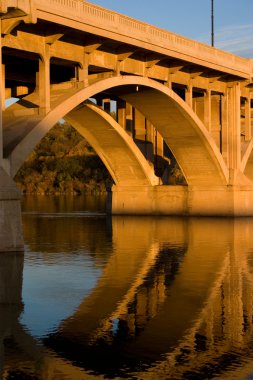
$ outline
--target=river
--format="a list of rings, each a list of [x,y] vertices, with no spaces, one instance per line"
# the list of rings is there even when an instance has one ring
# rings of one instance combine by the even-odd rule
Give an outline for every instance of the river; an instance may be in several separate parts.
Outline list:
[[[105,199],[92,196],[72,197],[26,197],[23,202],[23,224],[25,244],[25,253],[0,255],[0,378],[7,380],[58,380],[121,379],[153,380],[160,379],[253,379],[253,218],[204,218],[105,216]]]

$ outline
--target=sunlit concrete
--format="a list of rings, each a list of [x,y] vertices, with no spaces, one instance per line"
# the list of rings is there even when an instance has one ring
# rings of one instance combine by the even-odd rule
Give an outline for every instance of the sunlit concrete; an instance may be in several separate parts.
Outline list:
[[[112,117],[102,110],[92,104],[88,104],[76,108],[65,116],[65,118],[89,143],[93,147],[108,169],[115,183],[122,186],[131,185],[144,186],[148,184],[153,185],[159,184],[159,180],[154,174],[153,168],[147,162],[131,138],[118,124]]]
[[[20,202],[21,194],[17,188],[13,180],[8,176],[4,170],[0,166],[0,185],[1,183],[0,192],[0,255],[2,251],[5,253],[8,251],[23,251],[23,238],[21,216],[21,206]]]
[[[170,215],[215,216],[253,216],[253,191],[252,186],[212,186],[208,187],[200,186],[167,186],[145,187],[141,188],[135,187],[120,187],[114,186],[112,189],[112,211],[114,214],[139,215]]]
[[[76,0],[33,0],[2,0],[0,7],[1,26],[0,55],[1,80],[0,91],[0,167],[12,179],[28,155],[58,120],[67,115],[97,151],[114,179],[115,185],[111,193],[111,213],[136,214],[223,215],[236,216],[253,215],[252,196],[253,183],[252,166],[253,147],[252,136],[252,61],[188,39],[84,1]],[[7,200],[1,199],[1,205],[4,235],[12,236],[11,244],[5,239],[0,250],[5,251],[22,245],[19,240],[21,226],[14,236],[7,218]],[[167,176],[170,158],[166,146],[181,169],[187,186],[170,189]],[[95,98],[98,108],[85,108],[83,104],[88,98]],[[109,115],[111,101],[116,105],[117,124]],[[18,102],[5,109],[5,98],[18,97]]]

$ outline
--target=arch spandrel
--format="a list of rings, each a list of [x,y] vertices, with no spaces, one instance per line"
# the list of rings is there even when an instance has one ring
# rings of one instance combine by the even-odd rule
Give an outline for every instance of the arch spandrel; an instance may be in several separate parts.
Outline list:
[[[253,181],[253,138],[252,138],[248,146],[246,151],[243,156],[241,164],[241,171],[249,180]]]
[[[133,76],[121,76],[104,79],[89,86],[69,96],[48,113],[41,121],[36,124],[31,132],[26,135],[23,139],[15,148],[10,156],[12,171],[14,175],[26,158],[45,134],[53,127],[59,119],[64,117],[81,103],[101,92],[111,89],[118,90],[120,97],[124,98],[138,108],[156,127],[171,149],[182,170],[189,185],[202,186],[223,185],[228,183],[228,171],[221,155],[214,141],[199,119],[185,102],[170,89],[163,85],[148,78]],[[132,86],[132,91],[125,92],[128,86]],[[138,86],[139,91],[134,90]]]

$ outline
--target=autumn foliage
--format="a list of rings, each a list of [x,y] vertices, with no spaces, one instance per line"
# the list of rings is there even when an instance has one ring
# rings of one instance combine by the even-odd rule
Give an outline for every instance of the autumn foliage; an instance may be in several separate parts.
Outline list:
[[[16,175],[15,179],[18,186],[25,194],[69,194],[67,193],[79,194],[85,192],[104,192],[112,182],[110,175],[101,160],[90,146],[76,130],[66,123],[62,124],[58,123],[42,140],[27,159]]]

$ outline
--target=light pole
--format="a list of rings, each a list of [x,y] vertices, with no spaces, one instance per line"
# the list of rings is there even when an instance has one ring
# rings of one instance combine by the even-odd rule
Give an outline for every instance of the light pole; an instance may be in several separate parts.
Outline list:
[[[211,46],[214,46],[214,0],[211,0]]]

